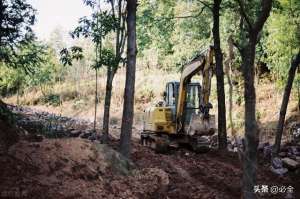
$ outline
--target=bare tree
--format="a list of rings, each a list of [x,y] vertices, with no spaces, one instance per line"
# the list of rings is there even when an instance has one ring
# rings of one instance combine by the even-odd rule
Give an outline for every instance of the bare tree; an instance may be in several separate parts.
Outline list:
[[[243,160],[243,197],[246,199],[252,199],[256,197],[253,189],[256,182],[257,158],[257,148],[259,140],[258,133],[258,129],[256,119],[256,93],[254,84],[255,74],[255,64],[254,66],[256,51],[256,46],[260,38],[260,33],[266,21],[269,16],[272,6],[272,0],[261,0],[261,6],[259,12],[255,12],[254,16],[249,15],[247,11],[248,7],[246,7],[244,0],[237,0],[242,20],[245,24],[241,25],[241,40],[237,46],[240,52],[242,60],[242,66],[244,82],[245,115],[245,148]],[[250,4],[254,2],[246,2]]]
[[[128,158],[130,157],[131,141],[132,127],[133,123],[134,111],[134,102],[135,84],[136,62],[137,47],[136,44],[136,18],[137,0],[127,0],[127,27],[128,31],[127,52],[126,79],[124,97],[124,102],[121,132],[120,147],[120,151],[124,156]]]
[[[288,104],[291,91],[293,83],[295,76],[296,71],[300,63],[300,52],[298,52],[297,56],[293,59],[289,70],[287,83],[286,84],[283,97],[281,106],[280,111],[279,118],[276,131],[276,135],[275,142],[273,146],[273,156],[275,156],[279,154],[282,136],[284,125],[285,118]]]

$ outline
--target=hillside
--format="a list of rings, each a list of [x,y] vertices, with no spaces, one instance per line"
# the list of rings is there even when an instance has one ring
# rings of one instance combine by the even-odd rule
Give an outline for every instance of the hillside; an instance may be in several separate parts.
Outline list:
[[[45,97],[38,88],[29,90],[19,97],[19,104],[26,107],[31,107],[35,109],[63,116],[92,121],[94,121],[94,101],[95,83],[93,79],[87,80],[83,79],[75,82],[66,82],[62,84],[57,84],[49,88]],[[167,82],[176,80],[179,81],[180,77],[180,73],[169,72],[162,70],[139,70],[137,74],[134,123],[136,128],[142,130],[142,125],[143,111],[160,100],[163,100],[163,94]],[[267,77],[264,77],[257,86],[257,116],[259,124],[263,132],[260,136],[260,140],[274,139],[274,132],[279,115],[280,106],[282,101],[283,89],[277,85]],[[120,125],[123,103],[123,87],[125,80],[125,70],[121,69],[116,75],[113,85],[113,92],[111,108],[111,118],[110,122],[112,126],[119,129]],[[244,100],[241,96],[243,87],[239,83],[233,87],[233,119],[235,128],[240,136],[243,136],[244,117]],[[106,76],[102,74],[99,79],[99,102],[97,110],[97,127],[101,130],[104,101]],[[216,82],[215,77],[212,80],[212,89],[210,99],[213,106],[211,113],[217,115],[217,105]],[[287,115],[291,115],[296,110],[297,102],[297,92],[292,92],[288,108]],[[5,102],[12,104],[17,104],[17,96],[15,95],[5,99]],[[61,96],[63,101],[61,105],[56,104],[56,98],[50,98],[46,96]],[[228,84],[225,80],[226,101],[228,102],[229,94]],[[227,121],[229,132],[230,130],[229,120]],[[193,81],[202,81],[198,78]],[[228,114],[228,103],[226,105]],[[46,97],[48,100],[44,100]]]
[[[58,131],[52,131],[55,138],[50,138],[52,134],[44,134],[40,137],[40,133],[29,129],[40,129],[39,122],[45,125],[46,121],[53,120],[50,114],[29,109],[18,109],[11,107],[18,115],[18,124],[27,130],[25,136],[20,139],[18,143],[11,147],[7,154],[2,154],[0,158],[1,165],[0,188],[2,197],[18,197],[41,198],[39,193],[43,192],[43,198],[142,198],[222,198],[227,199],[240,198],[241,177],[242,173],[240,162],[237,153],[212,151],[204,154],[197,154],[185,148],[172,150],[169,154],[157,154],[151,149],[141,146],[138,139],[134,139],[131,156],[133,160],[129,161],[117,152],[118,146],[118,139],[111,137],[111,141],[108,146],[101,144],[90,137],[85,136],[93,126],[85,121],[56,117],[57,121],[63,127]],[[269,164],[264,155],[260,152],[259,161],[258,184],[291,186],[295,188],[294,198],[298,198],[300,189],[299,172],[293,170],[281,177],[271,172]],[[287,193],[274,195],[270,193],[261,195],[260,198],[278,198],[289,197]],[[300,123],[299,116],[293,117],[290,122]],[[112,134],[118,134],[119,129],[112,129]]]

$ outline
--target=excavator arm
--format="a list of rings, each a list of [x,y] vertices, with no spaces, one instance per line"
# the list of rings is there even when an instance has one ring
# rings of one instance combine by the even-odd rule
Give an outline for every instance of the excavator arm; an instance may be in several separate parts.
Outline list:
[[[187,90],[187,86],[193,76],[200,73],[203,77],[202,82],[202,93],[201,97],[200,104],[201,119],[209,120],[209,110],[212,106],[209,101],[211,86],[211,80],[213,72],[213,64],[214,50],[211,45],[207,50],[203,52],[191,62],[184,66],[181,77],[180,82],[177,105],[176,114],[176,126],[177,132],[181,133],[184,132],[184,112],[186,100]]]

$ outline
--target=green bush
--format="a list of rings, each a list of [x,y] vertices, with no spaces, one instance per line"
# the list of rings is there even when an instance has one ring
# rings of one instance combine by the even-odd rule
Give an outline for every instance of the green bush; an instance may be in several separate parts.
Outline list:
[[[50,94],[43,96],[40,100],[40,102],[44,104],[48,104],[54,106],[59,106],[60,104],[60,96],[56,94]]]

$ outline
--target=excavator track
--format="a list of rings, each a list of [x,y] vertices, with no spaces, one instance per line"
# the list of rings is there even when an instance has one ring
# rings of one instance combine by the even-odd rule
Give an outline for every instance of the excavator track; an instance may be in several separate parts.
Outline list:
[[[194,152],[195,151],[197,153],[204,153],[208,152],[211,148],[211,143],[210,139],[206,136],[198,136],[196,137],[191,137],[189,140],[189,142]]]
[[[160,153],[168,153],[171,149],[178,148],[180,144],[189,144],[194,152],[199,153],[205,153],[211,150],[211,141],[209,137],[210,136],[198,136],[188,137],[181,139],[175,139],[178,141],[170,141],[168,135],[160,134],[158,134],[154,132],[147,131],[143,131],[141,134],[141,144],[154,150],[155,152]]]
[[[164,135],[160,135],[153,132],[145,131],[144,130],[141,134],[141,143],[142,145],[150,148],[154,150],[158,153],[167,153],[169,150],[170,142],[168,138],[168,136]]]

